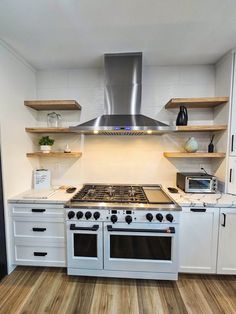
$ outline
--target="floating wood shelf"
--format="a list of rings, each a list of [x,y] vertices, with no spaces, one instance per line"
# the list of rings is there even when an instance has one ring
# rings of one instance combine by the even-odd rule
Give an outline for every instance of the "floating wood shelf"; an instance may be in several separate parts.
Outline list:
[[[190,126],[177,126],[177,132],[210,132],[219,131],[223,131],[227,129],[227,125],[198,125],[192,126],[194,125]]]
[[[59,158],[57,157],[70,158],[77,158],[81,157],[82,153],[80,152],[76,152],[66,153],[59,151],[53,151],[49,153],[35,152],[26,154],[27,157],[54,157]]]
[[[81,110],[81,106],[80,105],[77,101],[73,100],[32,100],[28,101],[25,101],[24,104],[26,106],[36,110]]]
[[[40,128],[25,128],[25,131],[29,133],[78,133],[68,128],[44,128],[38,127]]]
[[[221,152],[217,153],[199,152],[194,153],[182,152],[165,152],[163,153],[165,157],[174,158],[225,158],[226,154]]]
[[[179,108],[180,105],[183,105],[187,107],[188,108],[212,108],[220,105],[225,103],[229,101],[229,97],[208,97],[206,98],[173,98],[165,105],[165,109],[175,108]]]

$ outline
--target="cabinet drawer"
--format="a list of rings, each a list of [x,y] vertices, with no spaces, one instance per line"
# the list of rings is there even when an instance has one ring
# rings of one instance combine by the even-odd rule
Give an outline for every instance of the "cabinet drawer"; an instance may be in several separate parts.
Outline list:
[[[15,265],[23,265],[46,266],[60,266],[58,267],[66,266],[66,255],[65,248],[61,243],[56,244],[36,245],[29,243],[19,243],[14,246],[15,260]]]
[[[65,235],[65,228],[64,223],[62,219],[54,219],[54,221],[53,222],[49,222],[39,218],[37,221],[33,221],[29,219],[25,218],[21,217],[23,218],[15,218],[13,221],[13,229],[14,237],[31,237],[40,238],[44,237],[53,238],[59,238],[64,239]]]
[[[58,217],[64,218],[65,212],[63,205],[59,205],[39,204],[15,204],[11,205],[11,212],[12,216],[19,216],[30,217],[28,216],[35,217],[47,217],[51,218]]]

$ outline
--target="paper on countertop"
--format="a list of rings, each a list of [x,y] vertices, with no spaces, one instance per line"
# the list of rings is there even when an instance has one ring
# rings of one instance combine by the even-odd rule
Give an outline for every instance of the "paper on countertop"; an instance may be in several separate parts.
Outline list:
[[[47,199],[52,196],[52,195],[56,193],[57,190],[53,189],[44,189],[40,190],[31,190],[31,191],[27,193],[22,196],[25,199]]]

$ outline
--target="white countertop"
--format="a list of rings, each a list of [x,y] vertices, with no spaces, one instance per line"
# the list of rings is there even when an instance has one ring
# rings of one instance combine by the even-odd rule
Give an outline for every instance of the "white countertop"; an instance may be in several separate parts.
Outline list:
[[[78,186],[77,190],[73,193],[67,193],[65,189],[57,189],[53,190],[56,191],[50,196],[46,198],[25,198],[32,193],[32,196],[35,192],[35,190],[29,190],[8,199],[9,204],[10,203],[50,203],[63,204],[70,200],[73,196],[81,187],[82,186]]]
[[[169,196],[180,206],[182,207],[191,206],[195,206],[216,207],[236,207],[236,195],[226,194],[221,193],[211,194],[202,194],[190,193],[186,193],[179,189],[178,188],[179,193],[170,193],[167,189],[167,187],[164,187],[164,189]]]
[[[179,193],[175,194],[168,191],[166,186],[163,186],[163,188],[168,195],[180,206],[185,206],[183,207],[192,206],[219,207],[236,207],[236,195],[225,194],[221,193],[211,194],[205,194],[185,193],[178,188]],[[29,190],[13,197],[9,198],[8,202],[11,203],[50,203],[63,204],[67,202],[83,185],[79,185],[74,193],[66,193],[66,191],[61,189],[57,189],[54,194],[45,199],[29,199],[24,197],[35,190]]]

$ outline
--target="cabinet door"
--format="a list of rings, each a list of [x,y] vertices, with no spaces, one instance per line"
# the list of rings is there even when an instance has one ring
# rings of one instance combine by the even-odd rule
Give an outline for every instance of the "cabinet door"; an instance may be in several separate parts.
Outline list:
[[[232,93],[231,108],[231,117],[230,135],[230,145],[229,150],[230,156],[236,156],[236,66],[235,64],[233,79],[232,87],[233,91]]]
[[[236,194],[236,157],[229,157],[229,161],[228,172],[229,170],[228,177],[228,181],[229,179],[228,186],[228,190],[227,192],[231,194]]]
[[[180,232],[179,268],[179,272],[192,273],[216,273],[217,246],[218,234],[219,212],[218,208],[185,207],[181,213]]]
[[[218,254],[217,273],[222,274],[236,274],[236,208],[228,209],[220,209],[220,224],[219,235]]]

